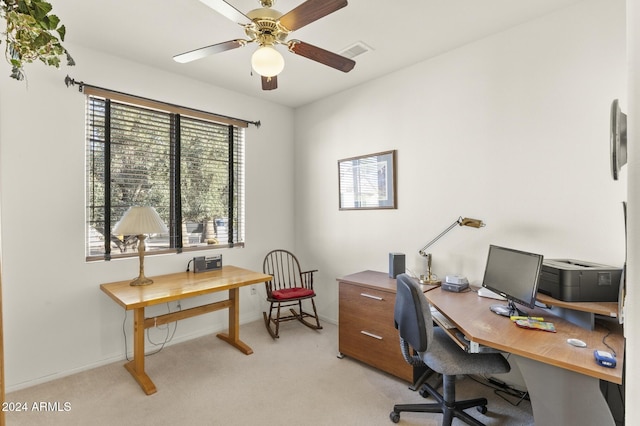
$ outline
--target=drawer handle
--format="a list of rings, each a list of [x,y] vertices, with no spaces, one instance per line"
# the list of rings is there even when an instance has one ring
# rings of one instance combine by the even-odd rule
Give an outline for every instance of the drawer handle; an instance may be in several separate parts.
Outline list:
[[[372,337],[376,339],[380,340],[384,339],[382,337],[365,331],[361,331],[361,333],[370,337]]]
[[[364,297],[370,298],[375,300],[382,301],[383,299],[383,298],[376,296],[364,293],[359,294]]]

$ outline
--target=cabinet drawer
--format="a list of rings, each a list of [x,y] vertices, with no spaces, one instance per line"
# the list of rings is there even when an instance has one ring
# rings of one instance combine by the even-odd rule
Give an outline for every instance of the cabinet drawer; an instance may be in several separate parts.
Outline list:
[[[340,330],[339,350],[343,354],[363,362],[381,370],[411,382],[413,379],[413,370],[406,362],[402,356],[397,335],[393,336],[380,336],[373,333],[369,334],[366,330],[350,329],[344,330]]]
[[[372,366],[409,381],[413,381],[413,370],[406,362],[402,356],[400,350],[398,333],[394,326],[393,313],[394,315],[395,293],[389,290],[379,290],[340,281],[339,296],[339,351],[343,354],[359,360]]]
[[[395,294],[389,292],[379,291],[368,288],[345,284],[340,285],[339,300],[339,311],[340,317],[345,316],[354,321],[365,324],[378,329],[394,330],[393,314],[395,301]]]

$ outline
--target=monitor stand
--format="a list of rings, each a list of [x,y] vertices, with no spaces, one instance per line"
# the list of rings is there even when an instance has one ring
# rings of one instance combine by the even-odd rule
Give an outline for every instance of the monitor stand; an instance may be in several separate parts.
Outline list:
[[[526,313],[518,309],[513,301],[508,301],[508,304],[494,304],[490,306],[490,310],[496,314],[508,317],[513,316],[527,316]]]

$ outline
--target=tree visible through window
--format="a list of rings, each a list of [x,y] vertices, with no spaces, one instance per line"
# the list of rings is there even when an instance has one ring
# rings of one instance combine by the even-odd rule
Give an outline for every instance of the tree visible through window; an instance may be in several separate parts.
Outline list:
[[[147,205],[154,206],[169,229],[169,235],[151,235],[146,239],[149,252],[242,245],[244,241],[244,129],[237,126],[222,124],[200,118],[133,105],[95,96],[87,96],[87,259],[108,259],[136,252],[137,237],[127,235],[113,235],[111,230],[130,206]]]

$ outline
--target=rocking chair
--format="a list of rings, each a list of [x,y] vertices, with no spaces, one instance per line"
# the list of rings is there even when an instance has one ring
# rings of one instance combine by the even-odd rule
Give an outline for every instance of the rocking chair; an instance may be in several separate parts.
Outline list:
[[[265,324],[272,338],[279,338],[279,327],[281,322],[297,320],[308,327],[314,329],[322,329],[317,313],[314,299],[316,295],[313,289],[313,274],[316,270],[302,272],[297,259],[290,251],[279,249],[268,252],[263,263],[263,272],[273,276],[272,280],[265,283],[267,296],[267,300],[270,304],[269,313],[263,312]],[[309,298],[313,310],[313,314],[303,310],[302,301]],[[287,314],[281,312],[281,308],[291,307],[297,305],[298,309],[297,313],[292,307]],[[306,318],[313,318],[315,323],[307,321]]]

